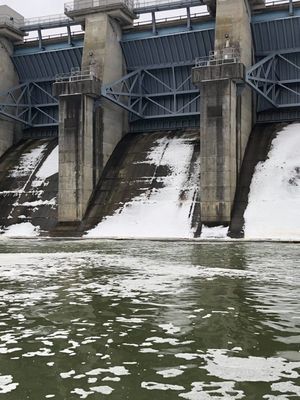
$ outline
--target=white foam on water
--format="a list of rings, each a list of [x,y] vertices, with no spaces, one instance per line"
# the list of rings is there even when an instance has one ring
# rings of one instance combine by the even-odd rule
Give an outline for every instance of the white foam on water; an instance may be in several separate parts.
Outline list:
[[[172,369],[166,369],[159,371],[155,372],[159,375],[164,376],[162,377],[167,378],[176,377],[181,375],[185,372],[183,370],[174,368],[170,368]]]
[[[108,395],[112,393],[114,389],[109,386],[100,386],[96,387],[91,387],[90,390],[92,390],[92,391],[106,395]]]
[[[193,360],[199,358],[199,354],[193,353],[178,353],[174,355],[176,356],[174,357],[179,358],[187,360]]]
[[[85,391],[84,389],[80,388],[74,388],[71,392],[71,394],[75,394],[79,395],[80,398],[84,399],[88,397],[89,395],[95,393],[92,391]]]
[[[243,392],[235,389],[235,382],[226,381],[228,382],[193,382],[191,386],[191,391],[184,393],[179,394],[178,396],[185,399],[192,400],[232,400],[245,399]]]
[[[228,350],[216,349],[209,349],[205,355],[200,355],[200,357],[206,361],[206,365],[202,366],[201,368],[206,370],[213,376],[226,380],[232,380],[238,382],[273,382],[278,381],[282,378],[291,378],[295,379],[299,377],[297,370],[300,366],[300,362],[291,362],[279,357],[269,357],[271,358],[255,357],[251,356],[247,358],[239,357],[233,357],[227,355]]]
[[[272,390],[275,391],[280,392],[284,394],[288,393],[292,393],[293,395],[297,395],[300,399],[300,386],[296,386],[293,382],[289,381],[285,382],[283,382],[273,383],[271,386]]]
[[[71,371],[65,372],[60,373],[61,378],[64,379],[69,378],[73,375],[75,375],[75,371],[73,370],[69,370]]]
[[[118,382],[122,379],[119,377],[112,377],[108,376],[102,379],[103,382],[107,381]]]
[[[152,390],[157,390],[164,391],[168,390],[177,391],[182,391],[186,389],[183,386],[167,384],[160,383],[154,382],[143,382],[142,381],[141,386],[143,389]]]
[[[168,176],[161,178],[162,188],[158,189],[152,189],[151,191],[134,198],[117,210],[113,216],[108,216],[93,229],[88,232],[87,237],[93,238],[102,237],[169,238],[193,238],[194,234],[194,230],[191,226],[192,222],[192,214],[191,210],[199,184],[197,172],[190,181],[188,175],[194,149],[193,141],[189,143],[187,139],[175,138],[170,139],[164,138],[158,140],[148,154],[146,162],[153,165],[169,168],[170,172]],[[180,195],[184,192],[184,196]]]
[[[16,389],[19,384],[17,383],[13,383],[13,377],[10,375],[0,375],[0,394],[3,394],[11,392]]]
[[[258,164],[255,170],[250,189],[248,205],[244,215],[245,221],[245,239],[259,239],[300,240],[300,155],[299,151],[300,145],[300,123],[289,125],[281,131],[273,141],[267,160]]]
[[[229,240],[228,236],[227,238],[228,231],[228,227],[221,226],[213,227],[208,227],[204,225],[202,227],[201,235],[201,239],[227,239]]]
[[[130,318],[120,317],[116,317],[116,321],[118,322],[122,322],[132,324],[132,323],[135,324],[139,324],[144,322],[146,320],[143,318],[133,318],[135,317]]]
[[[95,376],[100,375],[100,374],[109,372],[110,373],[113,375],[118,376],[130,375],[130,372],[123,366],[113,366],[115,367],[105,368],[97,368],[86,372],[86,375],[91,376]]]
[[[166,332],[166,334],[175,334],[180,332],[181,330],[181,328],[176,326],[172,323],[167,323],[169,324],[159,324],[158,326]]]

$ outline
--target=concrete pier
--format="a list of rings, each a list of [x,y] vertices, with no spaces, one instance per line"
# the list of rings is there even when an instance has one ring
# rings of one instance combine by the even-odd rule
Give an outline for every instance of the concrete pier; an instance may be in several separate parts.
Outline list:
[[[82,67],[83,70],[91,68],[99,80],[104,84],[116,81],[126,74],[126,69],[120,44],[122,33],[122,29],[119,22],[106,13],[102,12],[85,16],[85,34]],[[128,131],[127,112],[105,99],[101,99],[101,108],[102,122],[98,134],[101,138],[100,155],[100,166],[99,175],[116,146],[121,139]]]
[[[103,169],[116,146],[124,134],[128,132],[127,119],[127,112],[103,99],[100,100],[101,84],[115,81],[121,78],[126,72],[120,42],[122,34],[122,25],[132,23],[134,15],[127,7],[125,2],[112,0],[101,6],[97,3],[77,0],[72,7],[66,14],[85,26],[84,46],[81,73],[83,77],[86,73],[91,77],[87,79],[78,77],[75,82],[61,82],[54,85],[55,96],[59,96],[59,170],[58,221],[62,223],[80,222],[83,218],[95,186],[98,182]],[[98,99],[98,106],[95,108],[95,99]]]
[[[91,79],[79,80],[71,82],[59,82],[54,85],[54,93],[59,99],[59,118],[60,122],[59,131],[59,180],[58,203],[58,222],[77,222],[81,221],[84,215],[95,184],[93,171],[95,161],[93,157],[95,144],[94,135],[94,130],[97,114],[94,114],[94,100],[99,97],[101,86],[100,81],[91,76]]]
[[[0,8],[0,75],[0,94],[4,94],[10,89],[18,85],[19,85],[19,78],[14,66],[11,58],[13,51],[14,42],[20,41],[23,37],[23,33],[19,31],[18,27],[24,18],[18,13],[6,5],[1,5]],[[2,116],[0,116],[0,157],[21,137],[22,133],[21,126],[16,122]]]
[[[251,91],[244,86],[245,67],[251,65],[252,57],[252,39],[250,25],[250,7],[247,0],[216,0],[216,24],[215,51],[211,58],[198,67],[193,69],[193,83],[200,87],[201,94],[200,113],[201,169],[201,218],[203,223],[208,225],[229,224],[234,199],[238,176],[248,139],[252,128],[252,104]]]

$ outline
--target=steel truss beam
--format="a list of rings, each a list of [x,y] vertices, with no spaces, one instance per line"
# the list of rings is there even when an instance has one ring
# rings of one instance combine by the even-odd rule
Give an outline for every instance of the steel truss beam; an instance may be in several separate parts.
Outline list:
[[[182,68],[182,66],[169,66],[164,69],[168,73],[162,75],[168,78],[166,79],[160,77],[162,69],[154,70],[141,68],[130,73],[115,82],[102,87],[102,96],[130,112],[133,116],[144,119],[153,119],[171,117],[179,117],[193,115],[199,115],[198,111],[193,112],[189,111],[190,107],[196,104],[200,96],[199,89],[193,87],[191,79],[191,72],[184,81],[177,83],[176,74],[176,68]],[[183,102],[178,101],[180,96],[189,96],[188,100]],[[159,113],[155,114],[150,108],[153,104]],[[166,102],[162,99],[169,99]],[[195,105],[194,110],[198,109]]]
[[[246,78],[247,83],[258,93],[274,107],[281,108],[300,107],[300,50],[298,49],[293,51],[289,50],[273,53],[269,55],[261,60],[247,71]]]
[[[57,119],[47,111],[49,108],[58,106],[58,100],[54,97],[37,82],[27,82],[13,88],[8,91],[8,92],[0,94],[0,114],[16,121],[24,124],[28,127],[37,127],[58,125]],[[40,124],[38,121],[40,117],[46,118],[49,122]]]

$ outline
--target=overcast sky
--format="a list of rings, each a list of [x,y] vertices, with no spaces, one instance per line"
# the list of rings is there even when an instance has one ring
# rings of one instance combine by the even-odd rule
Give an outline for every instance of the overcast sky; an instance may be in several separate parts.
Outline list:
[[[14,9],[26,18],[40,17],[49,15],[62,14],[64,13],[64,5],[66,2],[70,2],[70,0],[0,0],[0,5],[7,5]],[[173,11],[168,11],[157,13],[157,18],[164,18],[168,16],[180,15],[185,14],[185,10],[175,10]],[[192,13],[202,11],[203,8],[199,7],[192,7]],[[151,17],[147,14],[140,17],[143,20],[147,20]]]
[[[56,14],[64,14],[64,3],[68,2],[68,0],[0,0],[0,5],[4,5],[4,4],[9,6],[21,14],[26,18],[41,16],[51,15]]]

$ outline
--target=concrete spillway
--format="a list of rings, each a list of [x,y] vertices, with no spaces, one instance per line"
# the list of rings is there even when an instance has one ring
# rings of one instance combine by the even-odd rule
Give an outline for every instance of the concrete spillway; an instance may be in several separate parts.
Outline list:
[[[55,226],[57,219],[57,210],[56,201],[58,186],[58,152],[57,139],[45,139],[41,140],[31,140],[23,141],[16,146],[12,147],[0,160],[0,203],[1,211],[0,222],[1,234],[5,236],[35,236],[47,232]]]
[[[95,226],[88,233],[87,237],[153,237],[170,238],[174,237],[189,238],[199,235],[200,222],[199,209],[199,182],[200,176],[199,153],[199,134],[195,132],[174,132],[170,133],[162,133],[131,135],[127,135],[116,148],[105,170],[90,207],[85,222],[85,229]]]
[[[2,236],[19,236],[58,235],[94,237],[171,238],[192,238],[200,236],[205,239],[221,238],[226,236],[227,228],[209,228],[201,226],[200,203],[200,158],[199,133],[194,131],[182,131],[178,132],[162,132],[139,134],[128,134],[123,138],[114,151],[91,198],[85,218],[81,224],[67,226],[65,232],[54,230],[57,223],[58,162],[57,139],[25,140],[9,150],[0,160],[0,205],[1,209],[0,230]],[[251,239],[300,239],[300,160],[298,152],[300,144],[300,124],[293,124],[288,126],[278,125],[258,125],[252,131],[238,182],[230,230],[230,236]]]
[[[247,239],[300,240],[300,158],[299,154],[300,138],[300,124],[292,124],[285,127],[281,125],[258,125],[252,132],[248,145],[239,180],[230,230],[232,237],[243,236]]]

